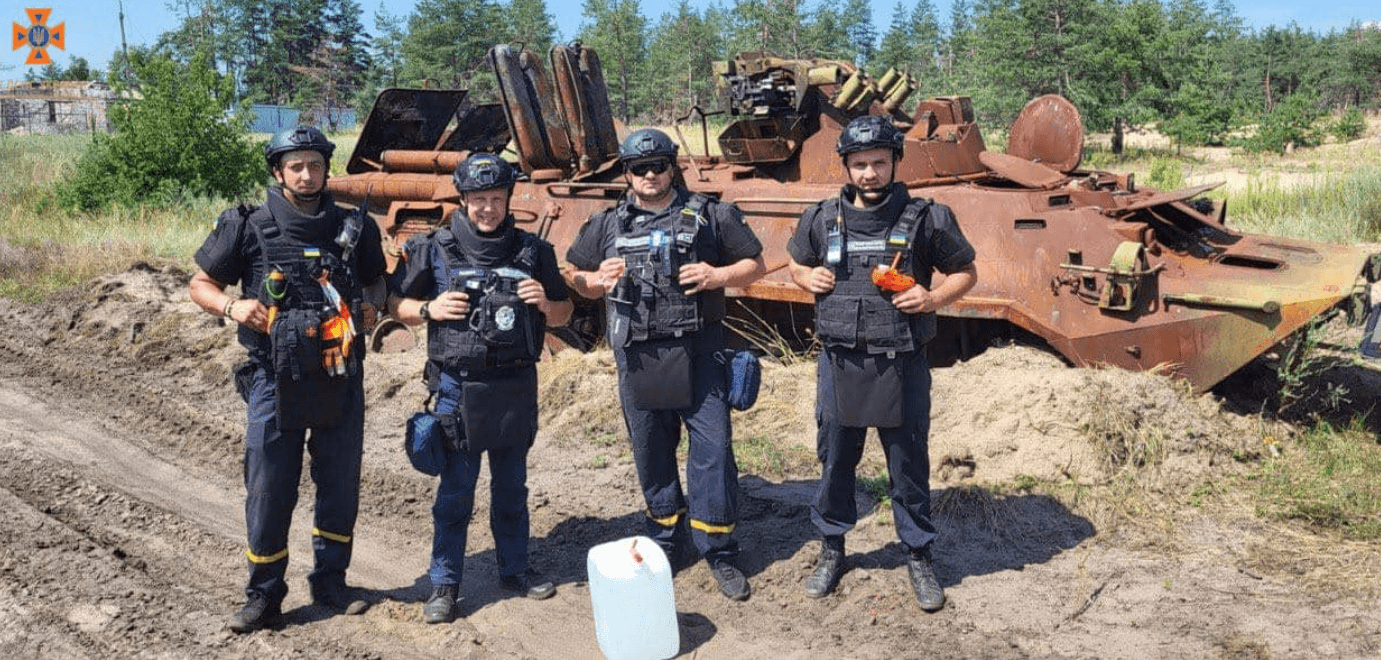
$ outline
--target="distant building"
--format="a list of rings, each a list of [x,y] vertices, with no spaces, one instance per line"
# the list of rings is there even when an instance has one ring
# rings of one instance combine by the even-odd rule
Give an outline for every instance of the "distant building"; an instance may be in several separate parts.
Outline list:
[[[6,81],[0,84],[0,132],[17,132],[38,134],[79,133],[110,130],[107,112],[111,103],[120,97],[103,81]]]

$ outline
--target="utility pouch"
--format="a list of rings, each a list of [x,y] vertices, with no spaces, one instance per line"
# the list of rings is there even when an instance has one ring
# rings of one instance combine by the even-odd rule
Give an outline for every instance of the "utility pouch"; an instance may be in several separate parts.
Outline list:
[[[531,324],[526,322],[526,310],[522,307],[527,304],[515,293],[492,292],[483,296],[478,309],[470,313],[470,321],[472,326],[486,345],[498,347],[511,347],[516,346],[530,353],[533,341]]]
[[[232,367],[232,378],[235,389],[245,403],[248,404],[256,366],[255,362],[251,360],[247,360],[237,364]]]
[[[291,430],[334,427],[340,420],[341,413],[348,403],[351,379],[347,377],[332,377],[325,372],[321,362],[321,344],[319,336],[320,312],[299,309],[280,312],[271,330],[272,364],[277,389],[278,427]]]
[[[460,427],[464,437],[462,445],[467,451],[474,452],[490,449],[532,445],[537,431],[537,374],[534,366],[508,369],[495,369],[472,373],[461,385]]]
[[[1372,305],[1369,309],[1366,317],[1362,339],[1359,346],[1359,350],[1362,356],[1372,360],[1381,359],[1381,303]]]
[[[753,407],[759,392],[761,381],[761,365],[756,354],[748,350],[725,349],[716,353],[716,360],[724,365],[726,381],[726,401],[733,410],[745,411]]]
[[[689,408],[693,400],[693,390],[691,358],[688,341],[681,339],[637,341],[625,349],[626,368],[624,372],[634,407],[641,410],[681,410]]]
[[[404,442],[404,449],[411,465],[418,471],[430,476],[438,476],[447,464],[447,443],[440,419],[430,412],[425,410],[413,414],[407,421]]]
[[[828,355],[834,380],[835,402],[839,423],[847,427],[870,427],[889,428],[901,426],[904,416],[903,377],[903,359],[882,354],[870,355],[860,352],[844,352],[830,351]]]

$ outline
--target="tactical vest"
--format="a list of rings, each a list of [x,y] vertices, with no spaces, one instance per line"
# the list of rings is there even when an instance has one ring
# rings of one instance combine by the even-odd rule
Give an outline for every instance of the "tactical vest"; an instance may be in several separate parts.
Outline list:
[[[620,205],[616,211],[618,227],[614,247],[627,264],[625,274],[610,295],[610,344],[621,347],[633,342],[681,336],[699,331],[704,324],[699,295],[686,295],[678,280],[680,266],[700,261],[694,243],[700,229],[707,221],[702,212],[711,199],[703,195],[693,193],[679,213],[658,217],[656,221],[635,224],[626,204]]]
[[[914,276],[918,284],[928,288],[932,266],[924,257],[917,259],[913,248],[919,230],[928,246],[930,229],[927,219],[931,201],[924,199],[911,199],[885,238],[849,241],[844,227],[842,202],[836,198],[823,203],[819,213],[826,216],[826,266],[834,271],[837,283],[831,291],[816,296],[816,334],[825,346],[863,350],[871,354],[906,352],[918,349],[935,335],[934,314],[906,314],[891,303],[891,294],[880,289],[871,279],[871,273],[878,264],[889,265],[898,250],[903,254],[897,269]]]
[[[289,376],[295,381],[327,376],[322,369],[319,344],[312,345],[321,322],[337,314],[338,310],[329,300],[319,280],[324,270],[329,272],[329,281],[347,305],[357,325],[361,317],[362,286],[351,265],[342,258],[346,249],[330,240],[319,245],[305,243],[288,237],[267,207],[260,207],[246,216],[246,222],[255,233],[260,243],[261,265],[256,282],[246,282],[247,288],[275,317],[270,333],[269,356],[280,377]],[[358,334],[346,362],[347,373],[354,374],[360,369],[364,344]],[[295,345],[274,345],[286,342]]]
[[[517,296],[518,282],[535,277],[538,271],[538,240],[530,233],[519,231],[516,250],[504,266],[489,268],[477,266],[461,247],[453,232],[444,227],[433,232],[433,261],[433,276],[436,283],[435,294],[450,290],[467,293],[470,311],[464,319],[456,321],[428,321],[428,359],[445,369],[466,371],[531,365],[539,359],[544,329],[542,314]]]

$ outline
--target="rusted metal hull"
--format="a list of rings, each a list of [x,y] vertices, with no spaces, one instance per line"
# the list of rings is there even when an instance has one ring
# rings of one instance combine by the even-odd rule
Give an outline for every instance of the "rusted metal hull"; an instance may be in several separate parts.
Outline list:
[[[1016,148],[1009,154],[987,152],[967,97],[945,97],[921,101],[910,116],[894,109],[905,85],[879,88],[848,63],[783,60],[757,55],[738,59],[721,72],[734,80],[743,117],[720,135],[726,156],[684,153],[678,164],[691,189],[737,204],[762,242],[768,273],[758,283],[728,293],[760,310],[795,309],[813,300],[788,278],[786,244],[803,209],[838,192],[846,176],[833,147],[841,128],[860,107],[891,116],[906,129],[905,155],[896,172],[913,194],[950,206],[977,253],[978,284],[962,299],[939,312],[944,318],[1000,320],[1038,336],[1075,365],[1163,371],[1185,379],[1196,390],[1207,389],[1319,316],[1343,303],[1366,304],[1367,285],[1379,270],[1377,257],[1357,248],[1239,233],[1224,222],[1223,206],[1197,198],[1206,188],[1167,192],[1136,188],[1129,175],[1077,169],[1083,134],[1076,108],[1056,96],[1034,100],[1014,127]],[[502,105],[529,179],[514,188],[510,207],[521,225],[551,241],[562,256],[589,215],[613,206],[624,190],[599,62],[593,51],[560,46],[551,51],[552,81],[529,53],[496,48],[491,60],[513,90]],[[431,89],[414,105],[396,90],[387,90],[387,110],[370,115],[412,117],[408,132],[368,124],[352,159],[352,175],[329,182],[337,198],[357,204],[367,196],[394,255],[405,238],[444,220],[459,202],[449,171],[469,150],[455,145],[493,143],[509,136],[469,136],[464,118],[494,117],[494,107],[465,105],[462,90],[451,100]],[[601,332],[600,306],[586,301],[577,307],[578,344],[586,345]],[[794,337],[809,337],[809,314],[786,315]],[[446,117],[423,116],[428,108]]]

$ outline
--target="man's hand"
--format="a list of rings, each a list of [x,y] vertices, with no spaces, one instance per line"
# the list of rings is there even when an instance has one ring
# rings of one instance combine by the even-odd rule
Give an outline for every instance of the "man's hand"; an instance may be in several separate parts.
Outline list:
[[[681,266],[678,273],[679,284],[684,287],[689,286],[685,291],[688,296],[705,291],[723,288],[726,282],[721,270],[704,262],[688,263]]]
[[[258,299],[240,299],[233,302],[229,308],[229,317],[238,323],[264,334],[268,334],[268,311]]]
[[[537,279],[528,278],[519,282],[517,290],[517,295],[526,303],[535,307],[540,311],[546,312],[546,307],[550,305],[545,293],[545,289]]]
[[[918,284],[904,291],[896,293],[892,298],[892,302],[896,308],[903,312],[912,314],[934,312],[940,307],[932,293]]]
[[[803,283],[803,288],[809,292],[815,294],[824,294],[832,291],[836,284],[836,279],[833,270],[821,266],[817,266],[810,269]]]
[[[445,291],[429,302],[427,310],[431,319],[437,321],[457,321],[465,318],[470,310],[467,293],[455,291]]]

